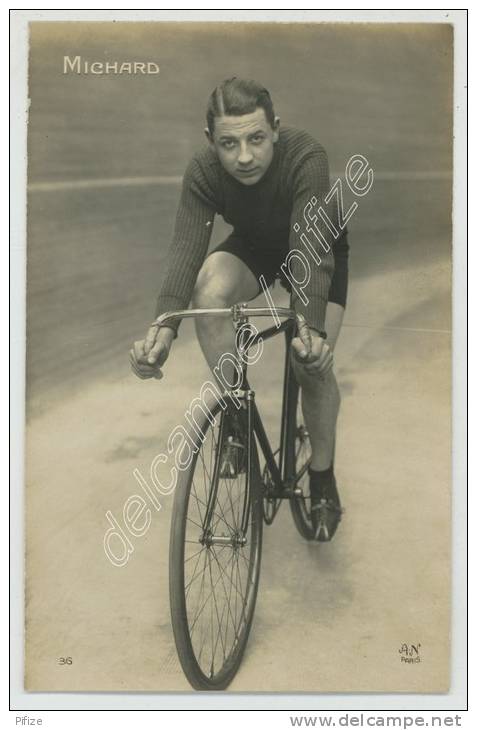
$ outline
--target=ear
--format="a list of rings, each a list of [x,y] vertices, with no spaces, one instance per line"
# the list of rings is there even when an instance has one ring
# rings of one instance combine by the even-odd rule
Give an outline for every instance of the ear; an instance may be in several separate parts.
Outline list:
[[[278,141],[279,137],[280,118],[276,116],[274,120],[273,135],[272,140],[273,138],[273,143],[276,143]]]
[[[213,136],[208,127],[207,126],[204,130],[205,135],[209,143],[209,144],[213,145]]]

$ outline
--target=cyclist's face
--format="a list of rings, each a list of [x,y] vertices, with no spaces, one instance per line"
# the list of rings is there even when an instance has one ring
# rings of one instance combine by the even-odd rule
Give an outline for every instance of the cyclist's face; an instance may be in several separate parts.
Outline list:
[[[271,163],[273,156],[274,143],[278,140],[278,117],[274,129],[269,123],[262,108],[257,108],[253,113],[236,116],[215,117],[213,137],[207,129],[206,134],[210,142],[214,147],[222,165],[229,174],[244,185],[250,186],[255,184],[263,177]]]

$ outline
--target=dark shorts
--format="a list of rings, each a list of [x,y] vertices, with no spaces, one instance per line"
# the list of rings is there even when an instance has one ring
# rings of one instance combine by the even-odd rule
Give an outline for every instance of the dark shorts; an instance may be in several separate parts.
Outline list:
[[[257,280],[262,274],[268,287],[278,279],[288,292],[292,291],[288,280],[280,269],[286,258],[288,251],[288,241],[285,246],[267,247],[256,245],[233,232],[226,240],[211,252],[224,251],[234,255],[244,262],[247,267],[251,270]],[[347,240],[347,232],[333,245],[335,264],[334,271],[329,291],[328,301],[336,303],[345,308],[346,306],[348,283],[348,256],[349,246]]]

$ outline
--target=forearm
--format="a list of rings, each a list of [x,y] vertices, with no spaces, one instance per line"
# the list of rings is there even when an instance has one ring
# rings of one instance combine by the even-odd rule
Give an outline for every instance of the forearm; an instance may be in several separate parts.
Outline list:
[[[169,262],[167,272],[157,299],[155,313],[156,317],[166,312],[188,308],[198,274],[207,253],[210,236],[211,225],[206,228],[206,224],[210,218],[210,212],[206,211],[186,225],[181,225],[176,228],[173,242],[169,254]],[[171,325],[176,331],[178,325]]]
[[[292,277],[294,281],[292,300],[294,306],[317,331],[324,330],[326,308],[334,267],[333,245],[337,234],[336,212],[332,204],[328,205],[326,201],[330,186],[329,179],[328,163],[325,151],[321,147],[303,164],[295,181],[294,201],[291,220],[290,235],[290,252],[295,251],[296,255],[291,258]]]
[[[331,244],[327,242],[324,236],[320,239],[309,234],[296,237],[290,248],[296,250],[299,255],[292,260],[292,277],[295,283],[292,289],[292,303],[296,311],[302,313],[309,325],[318,331],[324,331],[325,318],[327,302],[334,270],[334,258]],[[323,240],[326,245],[320,245],[318,240]]]
[[[205,223],[203,219],[207,219],[208,212],[206,211],[184,220],[180,219],[176,227],[173,242],[169,252],[169,260],[167,272],[157,300],[156,317],[167,311],[187,308],[189,304],[198,273],[206,255],[210,237],[210,233],[205,228]]]
[[[211,191],[207,188],[207,181],[197,161],[193,159],[186,170],[181,196],[177,212],[172,243],[168,255],[168,268],[157,300],[155,312],[156,317],[165,312],[188,308],[198,273],[206,255],[211,235],[216,208]],[[171,327],[177,331],[178,324]]]

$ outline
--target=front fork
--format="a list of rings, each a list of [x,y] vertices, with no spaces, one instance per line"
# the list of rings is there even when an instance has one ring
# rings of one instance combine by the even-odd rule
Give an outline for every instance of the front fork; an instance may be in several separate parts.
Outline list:
[[[200,542],[207,545],[230,545],[234,547],[242,546],[247,542],[245,537],[247,533],[250,513],[251,497],[252,453],[253,443],[253,417],[255,393],[248,386],[244,372],[243,377],[245,388],[234,390],[224,395],[228,402],[221,415],[214,464],[211,489],[203,525],[203,532]],[[246,441],[247,457],[245,480],[245,492],[239,528],[234,535],[226,536],[213,535],[211,527],[212,518],[216,509],[220,478],[221,462],[225,438],[225,421],[239,402],[239,412],[245,409],[247,427],[245,437]]]

